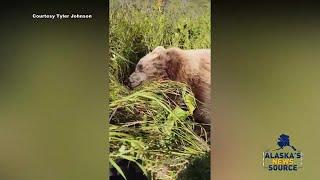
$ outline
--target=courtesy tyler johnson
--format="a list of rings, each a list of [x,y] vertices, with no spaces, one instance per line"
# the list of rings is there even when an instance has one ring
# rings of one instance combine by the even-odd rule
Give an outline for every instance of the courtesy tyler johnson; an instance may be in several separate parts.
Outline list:
[[[51,20],[58,19],[89,19],[93,18],[93,15],[91,14],[57,14],[59,13],[55,14],[39,14],[33,13],[32,16],[33,19],[53,19]]]

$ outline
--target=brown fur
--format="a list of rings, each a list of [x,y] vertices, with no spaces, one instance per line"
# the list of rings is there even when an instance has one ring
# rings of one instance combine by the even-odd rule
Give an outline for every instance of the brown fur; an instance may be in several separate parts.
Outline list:
[[[191,88],[195,96],[198,101],[198,107],[196,111],[198,121],[210,123],[207,106],[210,102],[211,66],[210,49],[183,50],[179,48],[172,48],[166,49],[161,46],[159,46],[140,60],[137,65],[134,73],[130,77],[131,87],[136,87],[144,81],[154,79],[168,79],[181,82],[188,84]]]

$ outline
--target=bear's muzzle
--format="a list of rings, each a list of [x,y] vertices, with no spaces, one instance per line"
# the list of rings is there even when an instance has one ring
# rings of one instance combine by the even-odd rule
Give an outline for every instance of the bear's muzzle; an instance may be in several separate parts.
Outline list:
[[[135,72],[131,74],[129,78],[129,82],[130,82],[129,84],[130,88],[134,88],[138,86],[144,81],[146,80],[146,74],[144,73],[139,72]]]

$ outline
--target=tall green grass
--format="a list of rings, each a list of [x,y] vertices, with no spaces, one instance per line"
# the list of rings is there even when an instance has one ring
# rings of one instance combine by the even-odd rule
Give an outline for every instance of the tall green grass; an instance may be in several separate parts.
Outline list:
[[[193,112],[196,107],[195,99],[189,87],[182,83],[169,81],[148,82],[133,90],[128,89],[125,83],[138,60],[147,53],[159,45],[166,47],[179,47],[183,49],[202,48],[210,48],[210,13],[207,0],[201,8],[190,8],[194,4],[180,4],[175,1],[167,6],[162,12],[149,1],[119,1],[110,1],[110,31],[109,38],[110,42],[109,80],[109,91],[110,95],[109,112],[109,135],[110,151],[109,160],[111,165],[121,174],[125,176],[120,166],[116,163],[118,159],[126,159],[137,164],[150,179],[176,179],[179,173],[188,165],[192,158],[203,155],[210,150],[206,139],[205,130],[201,128],[201,133],[195,133],[194,127],[202,127],[192,119]],[[183,5],[184,9],[180,9]]]

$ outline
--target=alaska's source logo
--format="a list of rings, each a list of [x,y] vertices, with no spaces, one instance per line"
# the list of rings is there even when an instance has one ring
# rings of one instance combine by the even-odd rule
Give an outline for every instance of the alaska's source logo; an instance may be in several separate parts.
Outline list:
[[[297,150],[294,146],[290,144],[289,136],[282,133],[278,139],[277,144],[279,147],[272,150],[266,150],[263,154],[263,167],[267,169],[269,170],[267,171],[297,171],[302,168],[303,154],[301,151]]]

